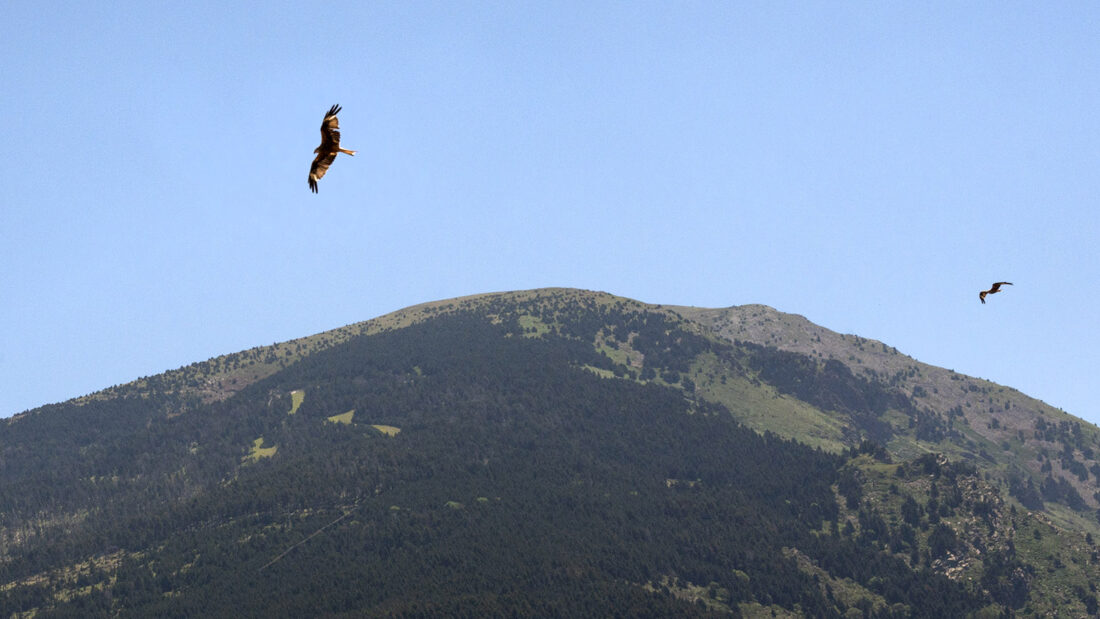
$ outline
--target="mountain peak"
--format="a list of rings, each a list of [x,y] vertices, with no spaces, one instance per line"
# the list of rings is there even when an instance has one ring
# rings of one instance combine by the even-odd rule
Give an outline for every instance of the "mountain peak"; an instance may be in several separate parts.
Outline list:
[[[1094,554],[1100,449],[1098,430],[1014,390],[915,361],[882,342],[841,334],[761,304],[717,309],[648,304],[598,291],[546,288],[483,294],[425,303],[323,333],[222,356],[29,413],[0,426],[0,604],[27,611],[61,609],[79,598],[109,613],[124,606],[156,614],[169,599],[193,608],[208,602],[230,614],[319,603],[301,574],[316,572],[325,591],[373,591],[363,598],[338,594],[324,612],[459,613],[465,598],[490,615],[526,607],[532,599],[556,600],[547,612],[576,611],[555,581],[592,608],[630,608],[654,614],[760,610],[835,615],[858,609],[928,615],[1070,608],[1086,613],[1095,601],[1081,586],[1098,578]]]

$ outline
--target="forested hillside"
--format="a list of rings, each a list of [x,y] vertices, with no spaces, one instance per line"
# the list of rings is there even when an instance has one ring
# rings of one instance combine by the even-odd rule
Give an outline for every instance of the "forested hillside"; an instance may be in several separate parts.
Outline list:
[[[899,450],[935,444],[912,435],[931,414],[907,385],[825,358],[725,336],[677,311],[596,293],[550,290],[475,297],[423,306],[312,338],[216,359],[67,403],[36,409],[0,426],[0,607],[14,616],[158,616],[525,615],[924,617],[1096,612],[1097,553],[1090,531],[1075,527],[1092,509],[1072,500],[1073,483],[1050,490],[1022,475],[1012,493],[975,458]],[[1029,485],[1043,503],[1061,505],[1060,521],[1023,504]]]

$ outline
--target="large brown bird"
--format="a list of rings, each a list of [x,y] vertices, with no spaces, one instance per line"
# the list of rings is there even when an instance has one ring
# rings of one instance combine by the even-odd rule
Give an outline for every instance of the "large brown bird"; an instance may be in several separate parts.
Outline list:
[[[995,282],[989,290],[979,292],[979,296],[980,300],[984,305],[985,301],[986,294],[994,294],[1000,292],[1000,287],[1003,285],[1012,285],[1012,282]]]
[[[342,109],[339,105],[333,105],[324,117],[320,130],[322,137],[321,143],[315,150],[316,156],[312,163],[309,175],[309,186],[314,193],[318,192],[317,181],[323,177],[339,152],[354,156],[356,151],[348,150],[340,147],[340,140],[339,123],[337,115]]]

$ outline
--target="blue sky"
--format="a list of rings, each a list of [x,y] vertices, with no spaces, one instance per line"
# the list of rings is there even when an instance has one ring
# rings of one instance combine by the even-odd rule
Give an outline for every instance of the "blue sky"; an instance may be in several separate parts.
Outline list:
[[[273,3],[174,2],[60,3],[6,2],[0,32],[0,381],[0,417],[227,353],[315,333],[423,302],[481,292],[560,286],[602,290],[647,302],[717,307],[761,302],[837,331],[878,339],[917,359],[1009,385],[1092,422],[1100,421],[1094,386],[1100,358],[1096,303],[1100,269],[1100,78],[1100,3],[463,2],[315,3],[276,9]],[[314,196],[305,182],[322,114],[338,102],[344,145],[360,154],[337,159]],[[982,306],[976,293],[998,279],[1016,284]]]

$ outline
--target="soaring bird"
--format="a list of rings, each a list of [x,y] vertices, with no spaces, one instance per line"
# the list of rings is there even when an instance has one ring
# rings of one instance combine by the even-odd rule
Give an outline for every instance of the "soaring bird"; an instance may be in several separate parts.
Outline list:
[[[982,303],[985,304],[985,298],[987,294],[994,294],[1000,292],[1000,287],[1003,285],[1012,285],[1012,282],[995,282],[989,290],[979,292],[979,297]]]
[[[338,153],[354,156],[356,151],[348,150],[340,147],[340,140],[339,123],[337,115],[341,110],[340,105],[333,105],[324,117],[320,130],[322,138],[321,144],[315,150],[316,156],[312,163],[309,175],[309,186],[314,193],[318,192],[317,181],[323,177]]]

